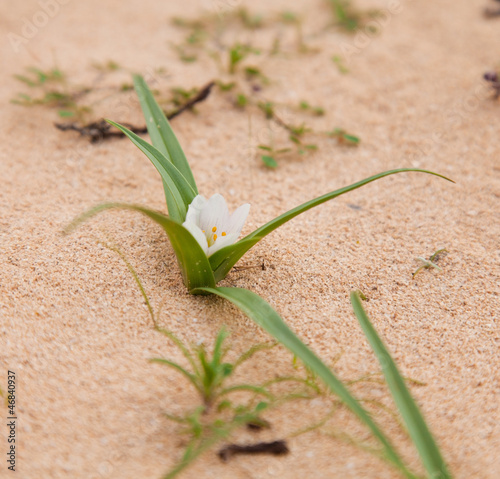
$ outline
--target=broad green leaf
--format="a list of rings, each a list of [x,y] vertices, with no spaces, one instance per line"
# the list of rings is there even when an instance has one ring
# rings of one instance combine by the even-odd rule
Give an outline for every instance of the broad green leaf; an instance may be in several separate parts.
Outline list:
[[[246,289],[222,287],[203,288],[193,291],[194,295],[203,292],[215,294],[228,300],[233,303],[274,338],[283,344],[309,368],[324,381],[331,391],[335,393],[344,403],[371,431],[380,443],[383,449],[383,456],[401,470],[408,478],[416,478],[407,468],[389,440],[379,428],[370,415],[352,395],[345,386],[334,374],[295,334],[271,306],[266,301],[256,294]]]
[[[185,155],[165,115],[153,96],[149,88],[141,75],[134,75],[134,84],[143,112],[148,130],[153,146],[167,157],[181,173],[190,185],[195,193],[198,194],[198,192],[192,172]]]
[[[164,229],[168,236],[178,260],[186,287],[190,292],[192,289],[206,286],[211,287],[215,286],[215,281],[210,264],[206,255],[191,233],[178,222],[158,212],[139,206],[120,203],[108,203],[96,206],[75,219],[64,231],[68,233],[81,223],[100,212],[108,209],[112,209],[116,208],[137,211],[147,216],[157,223]]]
[[[450,179],[442,175],[427,170],[408,168],[403,168],[388,171],[375,175],[343,188],[334,191],[309,201],[277,217],[251,233],[235,244],[227,246],[218,251],[211,256],[210,260],[217,282],[224,278],[237,261],[252,247],[267,235],[285,223],[302,213],[312,208],[332,199],[361,187],[369,183],[390,175],[406,172],[420,172],[429,174],[440,177],[452,182]],[[224,257],[231,258],[225,261]]]
[[[111,124],[123,132],[152,162],[162,177],[165,186],[171,194],[173,200],[172,207],[169,203],[169,215],[176,221],[183,222],[186,216],[187,210],[189,205],[197,194],[179,170],[156,148],[125,127],[110,120],[106,120]]]
[[[417,449],[430,478],[452,478],[443,459],[435,441],[417,405],[411,395],[392,357],[371,323],[362,305],[359,292],[351,292],[351,301],[355,314],[362,328],[364,333],[379,361],[384,375],[394,400],[404,420],[411,438]]]

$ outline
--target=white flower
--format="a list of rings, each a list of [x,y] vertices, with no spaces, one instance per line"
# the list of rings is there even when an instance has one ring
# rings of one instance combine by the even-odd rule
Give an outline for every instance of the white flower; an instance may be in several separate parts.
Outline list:
[[[197,195],[189,206],[185,221],[183,225],[193,236],[201,246],[205,253],[209,256],[220,249],[236,242],[248,215],[250,207],[249,203],[241,206],[231,215],[230,214],[225,200],[221,194],[215,194],[208,201],[201,195]]]

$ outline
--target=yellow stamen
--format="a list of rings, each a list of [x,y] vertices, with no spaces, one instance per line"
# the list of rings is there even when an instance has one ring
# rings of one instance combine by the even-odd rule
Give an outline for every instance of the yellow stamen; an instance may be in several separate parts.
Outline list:
[[[222,232],[222,236],[226,236],[226,232]]]
[[[215,233],[217,229],[215,225],[212,229],[212,233],[213,231]]]
[[[217,238],[217,234],[214,234],[213,236],[214,242]]]

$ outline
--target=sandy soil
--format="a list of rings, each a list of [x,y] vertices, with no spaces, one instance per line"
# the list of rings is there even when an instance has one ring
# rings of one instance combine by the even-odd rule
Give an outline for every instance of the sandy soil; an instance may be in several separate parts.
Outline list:
[[[500,107],[481,80],[482,73],[499,64],[497,42],[500,20],[485,20],[480,13],[487,1],[363,2],[360,6],[384,8],[396,4],[376,37],[353,37],[334,30],[320,32],[328,17],[321,1],[255,2],[237,2],[269,17],[287,8],[303,13],[305,38],[320,51],[311,54],[263,55],[252,59],[272,81],[260,97],[291,105],[303,100],[326,108],[326,116],[307,120],[317,131],[341,127],[363,139],[359,148],[340,147],[334,139],[318,138],[319,150],[310,156],[283,158],[277,171],[266,170],[254,154],[256,144],[267,140],[269,125],[257,111],[240,112],[218,91],[197,107],[198,114],[185,113],[172,122],[191,163],[201,193],[225,193],[232,209],[247,201],[253,205],[244,233],[303,201],[386,169],[407,166],[428,168],[454,178],[456,185],[418,173],[384,179],[311,211],[269,236],[242,261],[249,266],[265,261],[267,270],[251,269],[231,273],[224,283],[251,289],[269,301],[300,336],[327,362],[343,353],[335,368],[342,378],[352,379],[378,369],[350,307],[349,292],[358,287],[369,296],[368,311],[405,375],[426,383],[412,388],[456,478],[496,478],[500,474],[498,281],[499,277]],[[157,355],[183,361],[175,347],[153,329],[146,307],[125,264],[96,240],[112,238],[136,267],[156,309],[164,301],[161,323],[186,341],[211,343],[222,324],[227,325],[235,353],[268,338],[249,319],[221,300],[189,296],[184,289],[171,247],[162,231],[139,215],[107,212],[68,237],[61,236],[62,228],[79,213],[104,200],[127,201],[165,210],[160,176],[140,152],[124,139],[90,145],[83,138],[54,129],[55,111],[43,107],[25,108],[8,103],[24,87],[12,77],[31,65],[48,70],[56,64],[77,84],[86,85],[97,77],[91,63],[111,60],[144,74],[162,66],[168,73],[155,79],[161,92],[173,86],[199,86],[220,75],[209,57],[189,65],[181,62],[168,44],[181,41],[185,33],[169,23],[172,15],[197,16],[221,3],[136,1],[62,1],[43,25],[15,51],[8,33],[21,34],[26,21],[43,21],[41,2],[28,0],[0,7],[2,89],[0,223],[0,386],[6,390],[8,369],[17,373],[17,478],[158,478],[181,457],[182,445],[178,427],[163,417],[165,410],[179,414],[196,407],[199,398],[175,372],[146,360]],[[225,465],[210,451],[182,477],[255,478],[398,477],[388,466],[363,451],[315,431],[289,440],[291,454],[285,457],[239,457]],[[238,441],[281,439],[322,416],[325,399],[293,404],[265,415],[274,427],[256,436],[244,431],[235,435]],[[239,381],[256,382],[291,371],[291,357],[284,349],[262,354],[240,371]],[[96,114],[122,121],[143,122],[133,94],[96,103]],[[443,272],[427,270],[412,279],[416,256],[428,256],[443,246],[450,252],[439,262]],[[273,39],[273,27],[240,35],[266,49]],[[356,390],[367,397],[381,397],[381,386],[366,384]],[[344,413],[334,422],[335,429],[357,431]],[[381,413],[378,418],[397,443],[401,440],[391,421]],[[344,54],[349,73],[341,75],[330,57]],[[124,73],[102,80],[108,87],[130,77]],[[7,453],[7,427],[0,428],[2,458]],[[400,450],[416,464],[414,450],[404,441]],[[1,459],[0,476],[9,478],[5,459]],[[284,44],[292,45],[293,36],[285,32]],[[302,118],[296,111],[284,110],[292,118]]]

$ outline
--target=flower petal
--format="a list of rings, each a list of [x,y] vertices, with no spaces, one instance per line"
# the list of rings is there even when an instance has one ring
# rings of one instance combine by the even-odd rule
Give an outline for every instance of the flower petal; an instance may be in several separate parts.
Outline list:
[[[244,204],[235,210],[231,216],[229,220],[228,231],[230,234],[235,233],[237,238],[240,235],[241,231],[249,213],[250,208],[250,204]]]
[[[192,222],[187,221],[183,223],[183,225],[192,235],[200,245],[204,252],[208,255],[208,246],[206,236],[198,226]]]
[[[203,207],[200,217],[200,225],[201,229],[209,233],[215,225],[218,231],[223,231],[227,226],[229,219],[229,211],[225,200],[221,194],[214,194],[206,203]]]
[[[204,206],[206,205],[207,201],[202,195],[197,195],[189,206],[185,221],[192,223],[199,226],[200,224],[200,216]]]

